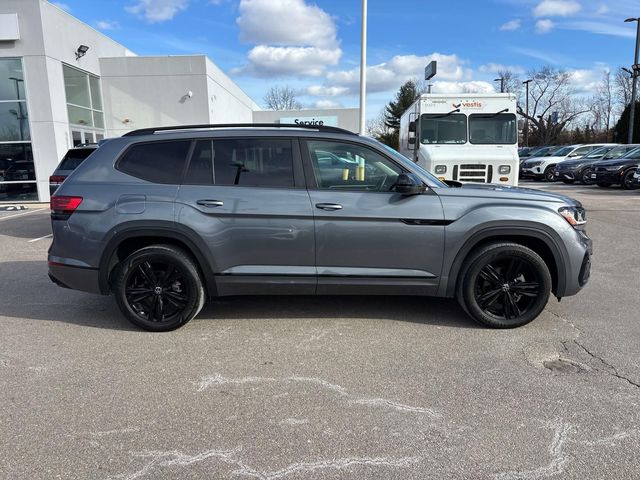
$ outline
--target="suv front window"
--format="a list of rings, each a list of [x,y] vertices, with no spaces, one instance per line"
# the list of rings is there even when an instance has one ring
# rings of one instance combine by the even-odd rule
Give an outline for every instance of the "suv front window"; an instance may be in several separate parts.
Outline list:
[[[516,114],[503,113],[505,114],[472,114],[469,118],[470,142],[473,144],[513,144],[517,142]]]
[[[464,144],[467,140],[467,119],[465,114],[454,113],[456,114],[422,114],[420,122],[421,127],[420,138],[421,143],[426,144]]]

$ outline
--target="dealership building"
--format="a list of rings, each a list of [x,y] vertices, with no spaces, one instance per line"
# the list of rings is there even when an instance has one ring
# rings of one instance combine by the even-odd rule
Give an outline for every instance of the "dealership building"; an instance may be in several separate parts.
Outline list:
[[[191,124],[236,123],[299,123],[332,125],[358,131],[358,109],[304,110],[286,112],[264,111],[232,80],[206,56],[140,56],[45,0],[1,0],[0,5],[0,202],[49,201],[48,178],[69,147],[85,143],[93,143],[139,128]]]

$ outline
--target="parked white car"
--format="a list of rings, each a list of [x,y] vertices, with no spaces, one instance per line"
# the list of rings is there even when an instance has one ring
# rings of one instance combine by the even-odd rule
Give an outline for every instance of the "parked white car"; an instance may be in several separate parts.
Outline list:
[[[598,144],[580,144],[563,147],[553,152],[552,156],[536,157],[525,160],[521,165],[520,178],[544,179],[550,182],[554,181],[554,169],[557,164],[567,160],[577,158],[587,154],[591,151],[597,148],[608,145],[613,145],[606,143]]]

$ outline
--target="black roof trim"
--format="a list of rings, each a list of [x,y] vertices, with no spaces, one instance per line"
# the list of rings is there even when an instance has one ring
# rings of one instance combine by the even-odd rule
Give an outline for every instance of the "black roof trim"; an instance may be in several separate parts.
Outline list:
[[[237,123],[233,124],[203,124],[159,127],[147,128],[135,130],[126,133],[122,136],[136,136],[149,135],[165,131],[165,132],[187,130],[199,130],[225,128],[284,128],[307,129],[325,132],[353,135],[358,135],[348,130],[337,127],[321,125],[311,125],[264,123]]]

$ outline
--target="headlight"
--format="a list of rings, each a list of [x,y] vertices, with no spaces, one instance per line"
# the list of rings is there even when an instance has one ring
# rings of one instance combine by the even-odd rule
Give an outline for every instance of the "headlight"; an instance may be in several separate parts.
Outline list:
[[[446,173],[447,169],[448,168],[444,165],[437,165],[435,168],[435,174],[437,174],[441,175]]]
[[[567,222],[572,225],[575,229],[580,230],[584,230],[586,223],[586,212],[584,208],[580,207],[563,207],[558,210],[559,214],[564,217]]]
[[[536,161],[532,162],[525,162],[525,165],[523,166],[529,167],[533,167],[538,166],[543,163],[541,162],[543,161]]]
[[[511,171],[511,167],[508,165],[501,165],[498,170],[499,174],[509,174]]]

